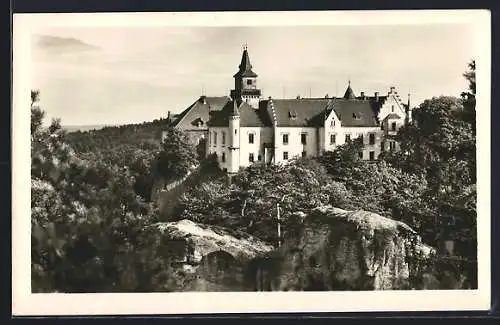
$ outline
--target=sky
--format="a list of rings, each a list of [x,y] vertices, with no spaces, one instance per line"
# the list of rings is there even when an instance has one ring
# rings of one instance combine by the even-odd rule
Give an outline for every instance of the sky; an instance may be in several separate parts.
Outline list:
[[[282,98],[308,97],[342,96],[349,80],[356,95],[363,91],[370,96],[377,90],[382,96],[393,85],[405,101],[410,91],[414,107],[427,98],[442,95],[458,96],[468,86],[462,75],[467,68],[467,63],[476,56],[472,29],[466,24],[448,24],[442,25],[312,26],[256,27],[89,27],[53,28],[40,30],[32,37],[31,56],[33,73],[32,89],[40,89],[40,103],[49,118],[60,118],[63,125],[112,125],[144,122],[167,116],[168,112],[177,113],[188,107],[203,93],[209,96],[227,96],[234,84],[233,75],[238,71],[243,45],[247,44],[253,69],[259,76],[257,82],[265,97]]]

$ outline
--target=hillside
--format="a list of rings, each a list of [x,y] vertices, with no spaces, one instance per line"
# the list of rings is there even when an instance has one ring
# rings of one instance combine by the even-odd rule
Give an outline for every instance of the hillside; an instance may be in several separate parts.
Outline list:
[[[80,130],[70,132],[66,135],[66,139],[76,151],[84,153],[85,152],[99,150],[107,150],[115,148],[121,145],[130,145],[140,147],[144,143],[151,143],[159,145],[161,137],[161,132],[168,124],[168,120],[163,118],[154,120],[150,122],[145,122],[138,124],[131,124],[116,126],[105,126],[99,129],[88,130],[84,131]]]

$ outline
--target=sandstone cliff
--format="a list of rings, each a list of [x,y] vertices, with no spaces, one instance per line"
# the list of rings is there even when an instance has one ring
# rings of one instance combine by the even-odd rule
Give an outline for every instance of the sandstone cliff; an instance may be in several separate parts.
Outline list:
[[[303,225],[294,238],[286,238],[281,248],[266,258],[261,258],[253,262],[253,272],[255,279],[255,289],[265,291],[312,291],[335,290],[376,290],[411,289],[413,283],[417,282],[423,270],[420,261],[429,257],[433,252],[432,248],[421,243],[419,236],[406,224],[364,211],[347,211],[328,206],[315,209],[304,218]]]
[[[364,211],[347,211],[329,206],[313,209],[309,214],[301,216],[302,224],[298,225],[296,233],[285,239],[279,250],[247,234],[229,232],[221,227],[198,224],[187,220],[157,224],[157,230],[169,235],[170,245],[179,244],[182,248],[178,257],[174,261],[175,267],[171,278],[177,281],[168,290],[183,291],[300,291],[420,289],[419,285],[425,280],[425,261],[434,254],[434,249],[422,243],[417,233],[405,224],[376,214]]]
[[[253,287],[245,282],[245,267],[249,261],[272,251],[273,247],[247,234],[230,232],[220,227],[200,224],[187,220],[181,220],[176,222],[159,223],[155,226],[161,232],[168,235],[170,241],[167,245],[177,245],[180,254],[173,258],[172,278],[176,278],[168,286],[171,291],[246,291]]]

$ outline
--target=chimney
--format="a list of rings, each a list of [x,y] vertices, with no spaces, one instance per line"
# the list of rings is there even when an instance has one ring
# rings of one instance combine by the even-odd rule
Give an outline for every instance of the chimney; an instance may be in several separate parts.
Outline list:
[[[362,92],[360,94],[361,99],[365,99],[365,94],[366,93]]]
[[[395,92],[395,88],[396,87],[392,86],[390,88],[390,93],[394,93]]]
[[[296,99],[301,99],[301,98],[300,94],[296,96]]]
[[[377,101],[378,103],[379,97],[379,92],[375,92],[374,95],[376,103]]]
[[[203,95],[201,96],[199,101],[203,104],[207,104],[206,97],[207,96]]]
[[[167,115],[167,119],[170,120],[171,118],[171,111],[169,110]]]

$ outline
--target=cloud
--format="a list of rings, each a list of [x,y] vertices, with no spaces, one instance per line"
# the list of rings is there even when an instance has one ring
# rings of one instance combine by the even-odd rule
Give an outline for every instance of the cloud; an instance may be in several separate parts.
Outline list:
[[[99,50],[99,47],[91,44],[86,43],[76,38],[68,37],[60,37],[48,35],[35,35],[34,40],[35,40],[35,44],[38,49],[45,50],[65,52],[71,52],[90,51]]]

